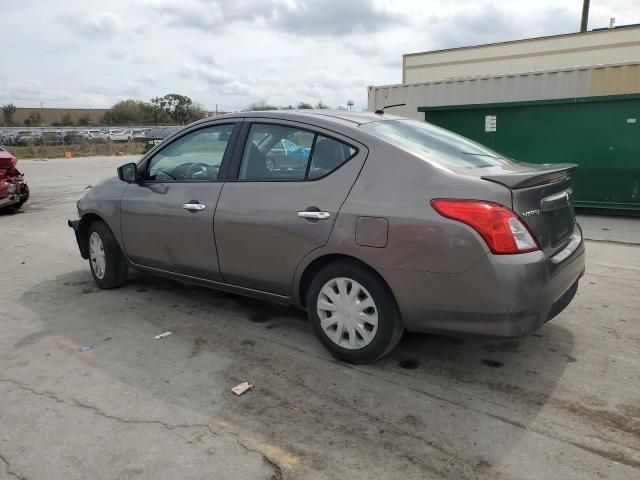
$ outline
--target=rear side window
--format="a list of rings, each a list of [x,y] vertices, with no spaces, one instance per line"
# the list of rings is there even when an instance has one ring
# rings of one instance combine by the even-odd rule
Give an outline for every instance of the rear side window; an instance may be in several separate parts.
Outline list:
[[[361,128],[371,134],[393,145],[403,149],[425,160],[448,167],[463,169],[473,169],[500,166],[514,162],[487,148],[466,138],[447,130],[428,123],[409,120],[388,120],[363,124]]]
[[[357,150],[342,142],[305,130],[280,125],[266,124],[253,124],[250,129],[245,146],[239,174],[239,180],[252,181],[298,181],[317,179],[333,171],[356,154]]]
[[[313,154],[310,168],[308,178],[311,179],[319,178],[336,169],[354,155],[356,151],[353,147],[333,139],[318,135]]]

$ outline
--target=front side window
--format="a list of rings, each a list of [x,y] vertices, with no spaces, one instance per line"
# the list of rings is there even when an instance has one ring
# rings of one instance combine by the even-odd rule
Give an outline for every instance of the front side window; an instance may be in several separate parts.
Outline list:
[[[266,181],[299,181],[319,178],[331,172],[357,153],[354,148],[336,140],[304,130],[280,125],[258,124],[253,124],[250,129],[245,146],[239,174],[239,180]]]
[[[192,132],[171,143],[154,155],[149,164],[146,180],[158,182],[196,182],[217,181],[220,167],[232,133],[234,124],[208,127]]]

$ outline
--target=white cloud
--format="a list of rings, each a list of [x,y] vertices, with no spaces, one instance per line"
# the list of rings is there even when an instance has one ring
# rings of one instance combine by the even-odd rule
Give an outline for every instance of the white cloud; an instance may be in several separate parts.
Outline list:
[[[224,24],[224,20],[220,6],[214,2],[210,3],[199,0],[184,0],[180,2],[163,1],[150,3],[150,7],[163,17],[167,25],[177,27],[190,28],[212,32],[221,28]]]
[[[82,37],[93,39],[108,39],[124,30],[124,25],[121,19],[115,14],[111,12],[101,11],[95,11],[93,12],[83,13],[74,18],[73,21],[66,21],[65,23],[75,29]]]
[[[352,99],[358,107],[366,102],[366,85],[400,83],[402,54],[421,51],[577,31],[580,19],[581,1],[559,3],[555,0],[481,0],[472,4],[463,0],[232,0],[87,0],[81,2],[36,0],[3,0],[3,23],[12,26],[11,42],[21,47],[3,49],[3,64],[10,67],[0,71],[0,103],[36,104],[106,107],[129,96],[145,100],[172,92],[186,95],[210,109],[237,110],[260,98],[279,106],[321,100],[335,106]],[[610,0],[592,3],[591,27],[606,26],[609,17],[616,17],[617,26],[640,21],[640,3],[636,0]]]
[[[185,78],[196,78],[209,84],[220,85],[228,84],[236,80],[233,74],[217,68],[198,65],[199,66],[195,66],[188,64],[183,67],[181,74]]]
[[[193,58],[198,62],[206,65],[211,67],[215,67],[219,66],[220,62],[218,58],[214,55],[210,53],[196,53]]]
[[[108,51],[107,56],[112,60],[121,60],[125,57],[127,52],[124,50],[116,49],[112,49]]]

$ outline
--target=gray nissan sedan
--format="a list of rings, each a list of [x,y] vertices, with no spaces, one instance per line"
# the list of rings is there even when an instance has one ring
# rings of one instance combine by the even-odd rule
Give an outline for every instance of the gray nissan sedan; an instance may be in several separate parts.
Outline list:
[[[570,180],[576,164],[533,165],[516,162],[458,135],[429,124],[383,114],[321,111],[246,112],[198,121],[164,140],[138,162],[120,166],[117,176],[94,186],[78,203],[79,219],[68,222],[75,232],[82,257],[88,259],[93,276],[100,289],[122,286],[131,268],[221,290],[288,303],[304,308],[320,341],[335,357],[354,362],[374,361],[392,350],[405,331],[519,336],[536,330],[564,309],[573,298],[585,268],[585,252],[581,230],[575,219]]]

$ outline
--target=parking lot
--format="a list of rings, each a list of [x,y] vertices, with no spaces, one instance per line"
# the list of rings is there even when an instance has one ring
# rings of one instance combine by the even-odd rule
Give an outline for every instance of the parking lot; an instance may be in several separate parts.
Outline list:
[[[258,301],[134,273],[125,287],[111,291],[96,289],[86,261],[81,259],[67,220],[76,217],[75,203],[88,185],[113,174],[128,157],[19,162],[33,194],[19,214],[0,216],[0,248],[3,261],[0,303],[0,479],[152,478],[157,479],[339,479],[425,478],[486,479],[633,479],[640,475],[640,219],[585,217],[588,266],[574,302],[560,315],[534,335],[513,340],[407,334],[393,354],[370,366],[335,362],[315,338],[302,313],[284,305]],[[237,398],[229,389],[245,379],[255,381],[256,388]],[[173,334],[159,341],[153,337],[168,330]]]

